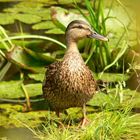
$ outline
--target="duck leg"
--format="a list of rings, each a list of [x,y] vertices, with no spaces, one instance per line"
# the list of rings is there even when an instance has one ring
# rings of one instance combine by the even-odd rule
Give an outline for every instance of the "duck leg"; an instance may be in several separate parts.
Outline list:
[[[60,113],[61,111],[60,110],[56,110],[58,111],[55,111],[55,114],[58,116],[56,117],[60,117]],[[68,112],[66,110],[62,111],[65,113],[64,114],[68,116]]]
[[[55,111],[55,112],[58,118],[59,116],[60,118],[60,111],[59,110]]]
[[[83,104],[82,113],[83,111],[83,117],[81,123],[81,127],[83,127],[87,124],[88,124],[89,121],[88,120],[86,114],[86,106],[87,105]]]

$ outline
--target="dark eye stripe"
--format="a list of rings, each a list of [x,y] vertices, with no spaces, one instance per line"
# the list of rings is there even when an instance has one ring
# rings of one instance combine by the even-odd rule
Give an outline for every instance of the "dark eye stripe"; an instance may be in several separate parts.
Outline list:
[[[84,29],[84,27],[80,25],[76,25],[78,26],[73,26],[71,29],[77,28]]]
[[[89,30],[89,28],[86,28],[81,25],[76,25],[78,26],[74,26],[70,29],[79,28],[77,29],[82,29]]]

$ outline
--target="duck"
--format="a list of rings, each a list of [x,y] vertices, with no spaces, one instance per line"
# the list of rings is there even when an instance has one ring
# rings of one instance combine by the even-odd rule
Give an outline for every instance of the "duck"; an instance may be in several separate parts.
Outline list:
[[[79,40],[86,38],[94,38],[103,41],[108,41],[108,38],[104,36],[99,34],[95,31],[92,28],[86,21],[80,20],[75,20],[71,22],[70,22],[67,27],[65,33],[65,37],[67,49],[66,50],[63,58],[61,61],[57,61],[49,65],[47,68],[44,79],[42,88],[44,99],[48,102],[51,109],[54,110],[57,116],[60,117],[60,113],[69,108],[76,107],[81,107],[82,109],[82,113],[83,115],[81,125],[83,126],[85,125],[87,121],[86,110],[86,103],[92,98],[96,91],[97,87],[96,81],[94,80],[92,72],[85,63],[78,49],[77,45]]]

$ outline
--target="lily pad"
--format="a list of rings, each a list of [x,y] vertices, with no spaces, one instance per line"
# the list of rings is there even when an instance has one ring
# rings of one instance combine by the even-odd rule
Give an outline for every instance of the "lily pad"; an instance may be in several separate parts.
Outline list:
[[[30,78],[36,80],[34,81],[39,81],[43,82],[45,74],[45,71],[44,73],[34,74],[28,74],[28,75]]]
[[[14,98],[25,97],[24,94],[24,93],[21,87],[22,81],[12,81],[6,82],[8,81],[3,81],[1,82],[0,83],[0,90],[1,88],[0,93],[0,98]]]
[[[129,76],[130,75],[126,75],[119,73],[104,73],[101,77],[102,80],[108,82],[113,82],[124,81],[128,80]],[[99,75],[100,75],[100,74],[99,73]]]
[[[30,12],[30,13],[35,15],[40,16],[42,20],[51,20],[50,12],[50,8],[46,9],[47,8],[42,8],[41,10],[33,12],[33,13]]]
[[[36,24],[31,27],[36,30],[45,29],[51,29],[56,27],[53,23],[52,21],[44,21],[46,22],[41,22]]]
[[[128,16],[127,15],[127,14],[124,9],[120,6],[114,6],[111,10],[109,16],[109,17],[113,17],[112,18],[108,18],[108,20],[106,22],[107,29],[112,31],[113,32],[118,32],[118,29],[120,32],[124,30],[121,29],[124,29],[124,26],[127,26],[129,24],[130,20]],[[105,12],[105,15],[108,13],[109,9],[105,9],[104,14]]]
[[[25,97],[24,91],[23,90],[21,86],[21,84],[24,82],[22,81],[4,81],[0,82],[0,98],[7,98],[12,99],[17,98],[21,98]],[[25,89],[26,89],[29,96],[29,97],[33,97],[39,95],[43,94],[42,93],[42,84],[40,83],[36,83],[38,84],[31,84],[25,85]]]
[[[15,20],[16,19],[22,22],[27,24],[31,24],[36,23],[41,21],[41,17],[35,15],[27,14],[16,14],[15,16]]]
[[[18,46],[19,47],[14,47],[11,51],[6,53],[7,59],[11,62],[17,65],[18,67],[29,70],[33,72],[41,72],[39,71],[43,68],[41,67],[44,67],[45,63],[38,61],[29,55],[23,48]]]
[[[44,6],[43,5],[43,4],[39,2],[33,2],[32,0],[30,1],[26,2],[28,1],[23,1],[19,3],[16,4],[15,7],[20,8],[24,9],[22,8],[28,8],[39,9]]]
[[[13,24],[14,23],[14,19],[12,15],[10,14],[4,13],[0,13],[0,25],[2,25]]]
[[[88,103],[88,105],[101,107],[102,108],[106,107],[107,108],[111,110],[112,109],[124,109],[124,107],[128,107],[129,104],[132,107],[133,104],[133,107],[139,107],[140,103],[140,99],[139,101],[140,96],[139,92],[133,91],[135,90],[125,89],[121,89],[123,90],[119,89],[119,90],[115,88],[111,88],[113,89],[108,89],[109,94],[105,94],[101,92],[100,92],[94,95],[94,96]],[[122,101],[120,101],[120,93],[122,97]]]
[[[38,53],[26,48],[23,49],[31,56],[36,59],[40,61],[46,62],[46,64],[49,63],[51,63],[55,61],[55,58],[50,55],[52,54],[48,53]]]
[[[32,12],[37,11],[35,10],[40,10],[43,5],[44,4],[39,3],[27,2],[21,2],[19,3],[14,5],[14,6],[10,8],[6,8],[2,11],[6,12],[17,13],[21,12],[25,12],[25,13],[29,11]]]
[[[33,97],[38,95],[42,95],[42,83],[38,83],[36,84],[29,84],[25,85],[25,87],[30,97]]]
[[[55,29],[51,29],[45,32],[47,34],[62,34],[66,33],[62,30],[58,28],[53,28]]]
[[[59,0],[59,3],[62,4],[73,4],[73,2],[78,3],[82,1],[79,0],[74,0],[76,1],[71,0],[67,1],[69,0]]]
[[[29,2],[25,3],[27,2],[23,3],[25,2],[18,4],[11,8],[8,8],[4,9],[4,12],[12,13],[12,14],[13,16],[12,16],[14,19],[15,15],[14,16],[13,14],[19,14],[17,13],[21,14],[19,13],[25,14],[29,14],[38,16],[42,18],[42,20],[49,20],[50,18],[50,9],[43,8],[41,3],[35,3],[36,6],[34,6],[34,4]]]
[[[133,18],[135,16],[133,16],[134,14],[132,10],[133,9],[126,9],[127,11],[126,13],[125,8],[123,8],[120,6],[113,6],[111,10],[110,11],[109,17],[106,21],[106,23],[105,21],[107,31],[110,32],[109,36],[107,37],[110,37],[109,46],[116,46],[117,43],[118,45],[118,40],[120,40],[119,47],[124,47],[121,45],[124,40],[128,40],[129,45],[134,46],[132,45],[136,45],[137,42],[136,37],[136,31],[135,33],[136,27],[135,18]],[[109,10],[107,7],[104,11],[105,15],[107,15]],[[132,22],[131,19],[128,17],[130,17],[134,19],[133,20]],[[122,36],[123,34],[123,38]],[[129,13],[129,16],[128,15]],[[115,45],[112,45],[113,44]]]
[[[25,47],[33,50],[34,51],[42,52],[43,51],[43,47],[38,47],[42,45],[40,44],[43,44],[43,40],[34,39],[32,40],[12,40],[13,44],[16,44],[18,46],[25,46]],[[22,35],[20,34],[14,34],[17,36],[18,35]]]

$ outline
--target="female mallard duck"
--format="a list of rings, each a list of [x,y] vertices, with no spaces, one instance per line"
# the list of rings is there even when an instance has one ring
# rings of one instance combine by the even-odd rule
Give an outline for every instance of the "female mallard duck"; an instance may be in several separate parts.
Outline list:
[[[79,20],[73,20],[68,26],[65,33],[66,37],[66,41],[67,49],[62,61],[53,63],[47,67],[47,70],[43,84],[43,94],[46,100],[49,102],[50,106],[56,113],[59,117],[59,112],[71,107],[83,107],[83,118],[82,125],[84,125],[86,120],[86,115],[85,106],[86,102],[90,100],[95,92],[96,88],[96,83],[94,79],[93,78],[92,73],[89,69],[85,64],[78,50],[77,46],[77,42],[81,39],[89,37],[90,38],[95,38],[103,41],[107,41],[108,39],[98,34],[94,31],[91,28],[86,22]]]

